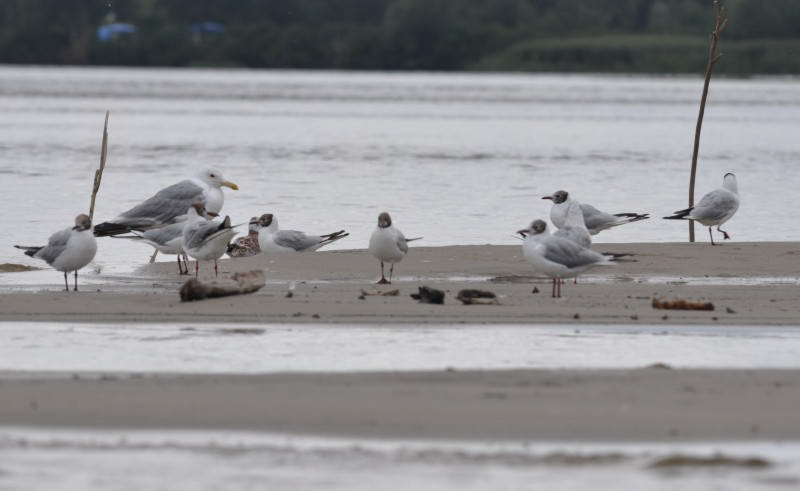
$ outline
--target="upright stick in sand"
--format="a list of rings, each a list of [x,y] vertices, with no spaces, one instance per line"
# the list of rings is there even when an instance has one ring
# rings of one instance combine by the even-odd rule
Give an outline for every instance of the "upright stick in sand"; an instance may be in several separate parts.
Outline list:
[[[108,133],[107,131],[109,115],[109,111],[106,111],[101,147],[100,166],[95,172],[94,176],[93,189],[91,197],[89,216],[90,220],[93,220],[93,214],[95,206],[96,197],[100,187],[103,171],[105,167],[107,156],[107,151]]]
[[[713,0],[712,2],[715,15],[715,24],[714,29],[710,36],[710,43],[708,60],[705,73],[704,83],[699,112],[695,132],[689,188],[689,208],[694,207],[694,195],[699,147],[700,137],[705,108],[711,76],[714,67],[721,57],[718,46],[721,34],[725,30],[728,21],[726,9],[720,5],[720,0]],[[694,220],[689,220],[689,242],[695,242]]]

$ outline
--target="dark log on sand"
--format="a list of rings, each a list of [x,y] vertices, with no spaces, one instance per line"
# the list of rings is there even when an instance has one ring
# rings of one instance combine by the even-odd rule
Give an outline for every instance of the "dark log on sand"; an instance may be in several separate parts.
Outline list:
[[[181,301],[185,302],[205,299],[210,298],[252,293],[257,291],[265,285],[265,279],[263,271],[257,270],[253,271],[233,274],[230,279],[215,280],[208,282],[203,282],[196,279],[190,279],[181,287],[180,292]]]

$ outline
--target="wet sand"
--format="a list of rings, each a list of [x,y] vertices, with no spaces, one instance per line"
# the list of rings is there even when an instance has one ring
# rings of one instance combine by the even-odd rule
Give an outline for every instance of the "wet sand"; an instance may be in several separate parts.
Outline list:
[[[793,440],[800,438],[800,387],[797,370],[673,370],[665,368],[647,368],[632,370],[578,370],[452,371],[389,373],[234,375],[161,375],[155,376],[0,373],[0,425],[83,428],[184,429],[235,430],[380,438],[563,441]]]
[[[100,277],[100,285],[85,286],[79,294],[60,292],[60,274],[53,272],[53,283],[44,291],[15,292],[15,276],[31,273],[4,273],[0,290],[0,321],[206,322],[325,323],[638,323],[800,325],[799,279],[800,275],[800,243],[728,243],[715,247],[705,244],[602,244],[595,247],[602,252],[632,253],[615,267],[598,268],[583,276],[578,285],[564,284],[562,300],[550,298],[550,280],[533,277],[517,246],[483,246],[415,247],[396,268],[394,285],[374,285],[379,275],[378,263],[364,251],[339,251],[308,254],[228,259],[219,262],[224,276],[236,271],[265,269],[268,285],[256,294],[181,304],[177,292],[185,277],[178,277],[174,261],[145,265],[131,277]],[[653,297],[711,301],[716,307],[714,311],[664,311],[651,308]],[[489,289],[499,295],[501,305],[462,305],[454,297],[463,288]],[[422,284],[447,291],[446,305],[420,305],[408,297]],[[399,289],[398,296],[367,296],[362,298],[361,292],[389,291]],[[209,278],[209,264],[201,265],[201,278]],[[285,296],[292,282],[296,285],[291,298]]]

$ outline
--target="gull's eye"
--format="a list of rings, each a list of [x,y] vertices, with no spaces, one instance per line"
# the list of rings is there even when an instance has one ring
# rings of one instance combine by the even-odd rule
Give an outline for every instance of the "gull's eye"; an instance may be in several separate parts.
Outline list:
[[[210,174],[211,179],[212,178],[216,177],[215,174]]]

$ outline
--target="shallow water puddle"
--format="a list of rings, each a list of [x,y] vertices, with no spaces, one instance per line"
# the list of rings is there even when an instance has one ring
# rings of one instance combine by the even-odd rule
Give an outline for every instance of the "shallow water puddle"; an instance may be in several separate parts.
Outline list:
[[[393,489],[528,489],[531,482],[546,482],[548,489],[583,490],[589,485],[596,490],[636,489],[641,490],[771,489],[794,488],[800,481],[800,444],[796,442],[778,443],[632,443],[399,441],[306,437],[271,434],[197,431],[82,431],[0,427],[0,487],[8,491],[25,490],[45,484],[51,489],[74,490],[100,487],[127,490],[163,488],[194,491],[226,488],[291,489],[346,489],[350,490]]]
[[[601,326],[427,325],[423,326],[389,325],[345,325],[151,324],[29,323],[0,322],[0,370],[177,372],[196,373],[254,373],[296,371],[341,371],[546,368],[630,368],[662,363],[677,367],[711,368],[800,368],[800,329],[773,327],[648,326]]]

